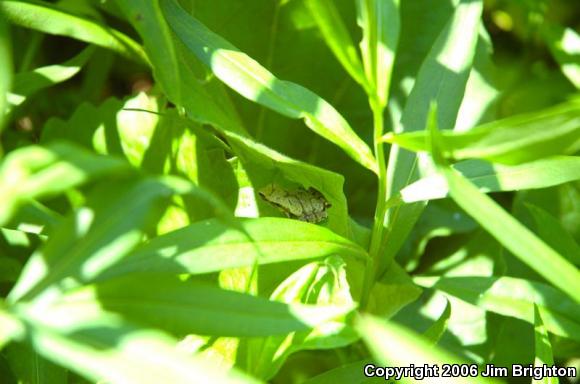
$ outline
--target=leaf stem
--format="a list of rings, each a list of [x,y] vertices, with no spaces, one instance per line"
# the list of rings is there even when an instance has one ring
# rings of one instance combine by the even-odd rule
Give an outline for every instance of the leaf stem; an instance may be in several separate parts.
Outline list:
[[[384,124],[384,116],[383,118],[384,107],[377,101],[371,101],[371,108],[373,112],[373,118],[374,132],[373,137],[375,157],[377,160],[379,170],[378,177],[378,185],[377,200],[374,218],[374,221],[369,249],[370,260],[365,271],[362,296],[361,297],[361,309],[364,310],[367,306],[371,290],[374,283],[378,262],[384,230],[384,224],[387,208],[386,202],[387,194],[387,176],[384,149],[384,143],[380,140],[383,134]]]

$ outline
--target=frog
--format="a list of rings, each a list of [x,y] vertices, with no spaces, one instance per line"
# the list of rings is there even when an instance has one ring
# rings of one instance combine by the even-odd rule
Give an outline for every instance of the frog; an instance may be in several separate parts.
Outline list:
[[[307,190],[301,186],[295,190],[287,190],[276,184],[271,183],[258,191],[261,198],[270,204],[276,207],[288,217],[302,221],[317,224],[327,220],[328,216],[327,210],[331,205],[321,192],[312,187]]]

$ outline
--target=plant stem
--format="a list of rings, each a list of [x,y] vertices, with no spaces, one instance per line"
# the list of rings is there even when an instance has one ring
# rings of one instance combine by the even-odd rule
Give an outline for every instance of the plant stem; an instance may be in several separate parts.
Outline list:
[[[383,134],[384,124],[383,114],[384,108],[377,101],[371,103],[371,108],[373,112],[373,117],[374,133],[373,137],[375,157],[377,159],[379,171],[378,176],[378,185],[377,200],[374,218],[374,221],[369,249],[370,260],[365,271],[363,290],[361,298],[361,310],[366,308],[375,277],[382,241],[384,228],[384,222],[387,210],[386,203],[386,187],[387,177],[384,150],[384,145],[380,140]]]

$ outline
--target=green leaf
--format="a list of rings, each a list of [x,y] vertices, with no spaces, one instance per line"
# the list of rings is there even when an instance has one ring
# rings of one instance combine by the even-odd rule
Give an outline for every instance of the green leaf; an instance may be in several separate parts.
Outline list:
[[[572,237],[562,226],[558,220],[541,208],[538,207],[531,204],[526,203],[525,206],[532,215],[536,226],[536,231],[541,239],[543,240],[556,251],[565,257],[571,262],[577,266],[580,266],[580,247]]]
[[[11,341],[16,340],[22,337],[24,330],[24,325],[16,316],[9,312],[6,308],[3,299],[0,303],[0,349],[4,349],[2,348]]]
[[[203,123],[212,124],[225,129],[241,133],[245,131],[234,108],[228,101],[228,97],[217,82],[208,80],[197,65],[188,50],[172,32],[161,11],[158,0],[145,2],[138,0],[119,0],[119,5],[128,20],[138,32],[144,42],[146,51],[152,64],[154,77],[164,90],[165,95],[175,104],[184,108],[189,116]]]
[[[325,225],[336,233],[345,237],[349,235],[349,223],[347,202],[343,191],[344,179],[342,175],[296,160],[292,159],[250,139],[233,133],[224,133],[234,153],[237,154],[255,190],[259,190],[273,183],[291,183],[298,187],[306,189],[312,187],[321,192],[331,205],[328,209],[328,219]],[[261,214],[266,211],[262,209],[265,204],[259,204]]]
[[[24,320],[27,327],[25,341],[31,344],[35,350],[46,358],[76,372],[92,382],[102,381],[151,384],[163,382],[179,383],[204,382],[209,381],[213,383],[256,383],[258,382],[235,370],[227,371],[221,370],[201,358],[189,356],[176,348],[177,340],[171,338],[160,331],[136,327],[126,323],[117,317],[107,316],[101,313],[80,314],[72,312],[67,314],[66,321],[62,321],[61,313],[45,311],[42,315],[20,309],[20,315]]]
[[[41,90],[65,81],[73,77],[78,73],[91,57],[95,50],[95,46],[89,46],[72,58],[60,64],[47,66],[38,68],[29,72],[16,73],[14,80],[13,90],[9,98],[9,102],[14,106],[20,105],[29,97]]]
[[[437,321],[433,324],[424,332],[423,336],[434,344],[437,344],[447,329],[447,325],[449,321],[451,314],[451,304],[447,299],[447,303],[443,312]]]
[[[577,89],[580,89],[580,35],[571,28],[565,28],[559,25],[552,23],[550,24],[546,23],[546,27],[542,29],[541,35],[548,46],[553,56],[559,64],[561,69],[564,74]]]
[[[376,100],[383,109],[387,105],[392,72],[399,38],[400,21],[399,8],[399,0],[357,0],[358,25],[363,29],[363,39],[360,43],[366,76],[373,90],[372,98]]]
[[[445,167],[440,170],[445,175],[451,196],[456,202],[461,207],[502,244],[515,256],[537,272],[547,280],[580,303],[580,272],[576,268],[503,209],[488,196],[479,191],[474,185],[450,168]]]
[[[351,314],[345,311],[342,316],[337,316],[333,319],[317,326],[310,330],[294,332],[281,336],[274,336],[249,342],[248,355],[248,370],[257,377],[271,379],[279,370],[290,355],[301,350],[332,349],[346,346],[356,341],[358,337],[349,325]],[[352,296],[353,287],[349,284],[347,273],[351,271],[344,259],[332,255],[323,261],[307,264],[292,274],[281,283],[271,295],[271,299],[288,303],[306,303],[316,305],[316,307],[334,306],[346,308],[352,308],[357,307]]]
[[[438,104],[438,121],[440,126],[453,127],[456,121],[475,53],[482,10],[482,1],[461,1],[450,19],[439,35],[422,65],[411,93],[406,104],[399,124],[395,125],[395,132],[411,132],[425,129],[430,104],[434,101]],[[424,208],[425,203],[416,203],[390,209],[386,221],[387,230],[383,243],[383,264],[381,268],[385,268],[399,250]],[[391,148],[387,170],[387,192],[389,198],[396,195],[399,191],[418,178],[418,159],[416,155],[403,150],[396,145]]]
[[[11,88],[13,79],[12,51],[11,47],[9,30],[5,19],[1,13],[0,15],[0,133],[1,133],[4,125],[5,113],[7,109],[7,96]]]
[[[258,63],[206,27],[188,14],[174,0],[161,0],[161,7],[169,24],[179,38],[201,61],[205,63],[220,80],[245,97],[291,118],[304,119],[307,126],[317,133],[340,147],[355,160],[368,169],[376,171],[377,165],[370,149],[354,132],[347,122],[331,105],[310,91],[294,83],[279,80]]]
[[[441,132],[441,143],[443,155],[447,158],[458,160],[475,158],[507,164],[517,164],[535,160],[553,155],[573,154],[580,149],[580,102],[572,101],[542,111],[519,115],[479,126],[467,132],[450,132],[445,130]],[[413,151],[426,151],[428,147],[426,132],[413,132],[401,134],[388,134],[384,136],[384,140]],[[440,123],[439,127],[447,127]]]
[[[140,272],[180,274],[181,273],[200,274],[220,271],[224,269],[283,262],[287,261],[315,259],[334,254],[366,261],[367,255],[366,251],[357,245],[320,226],[295,220],[277,218],[239,220],[240,230],[216,220],[208,220],[196,223],[184,228],[153,239],[138,248],[115,266],[103,272],[99,279],[103,279],[125,274]]]
[[[55,195],[105,175],[126,174],[130,172],[128,164],[118,159],[98,156],[65,143],[55,143],[45,147],[35,146],[28,146],[15,151],[6,156],[0,164],[0,185],[4,186],[0,190],[0,199],[3,203],[0,209],[0,224],[5,223],[15,212],[18,207],[31,199]]]
[[[392,317],[408,304],[418,299],[422,292],[421,288],[416,285],[402,267],[396,262],[392,262],[389,268],[381,278],[376,280],[371,290],[369,300],[367,306],[367,311],[371,314],[387,319]]]
[[[355,384],[372,383],[385,383],[385,379],[381,377],[367,377],[363,375],[365,366],[369,365],[368,359],[358,361],[344,365],[325,372],[317,376],[310,378],[302,383],[305,384],[324,384],[349,383]]]
[[[496,277],[464,276],[462,277],[416,277],[413,281],[424,287],[429,287],[441,291],[484,309],[493,312],[506,316],[514,317],[534,324],[534,303],[538,306],[547,328],[551,333],[576,340],[580,340],[580,305],[549,285],[538,282],[508,277]]]
[[[68,373],[66,369],[51,362],[40,356],[26,344],[20,343],[12,343],[3,351],[12,371],[17,379],[22,383],[37,384],[64,384],[68,383]]]
[[[109,312],[122,314],[129,321],[155,327],[180,336],[192,333],[202,335],[248,337],[260,337],[283,334],[310,329],[344,315],[354,310],[354,305],[330,305],[313,306],[293,304],[286,304],[219,288],[204,284],[182,281],[172,276],[162,277],[156,276],[154,285],[147,277],[130,275],[79,288],[64,295],[51,305],[49,310],[55,314],[60,312],[64,317],[70,312],[95,312],[100,307]]]
[[[10,22],[23,27],[40,31],[48,34],[65,36],[113,50],[128,58],[141,62],[146,63],[147,59],[140,45],[129,37],[109,27],[87,19],[67,13],[56,6],[49,3],[30,0],[25,1],[17,0],[5,0],[0,3],[0,11]]]
[[[554,365],[554,360],[550,341],[547,330],[543,322],[538,306],[534,303],[534,325],[535,347],[535,356],[534,367],[540,367],[544,365],[549,367]],[[532,378],[532,384],[537,384],[541,383],[548,384],[558,384],[559,382],[558,377],[545,377],[541,379]]]
[[[545,188],[580,179],[580,158],[576,156],[555,156],[518,165],[508,165],[494,164],[479,160],[469,160],[458,163],[452,166],[481,191],[486,193],[493,192]],[[389,204],[410,203],[421,201],[438,199],[447,197],[449,192],[444,177],[437,174],[423,178],[405,187],[391,200]]]
[[[85,281],[89,281],[118,261],[140,243],[146,231],[159,219],[164,204],[174,192],[173,188],[162,180],[146,179],[139,181],[130,181],[102,184],[93,190],[87,205],[65,219],[54,235],[30,258],[19,280],[10,294],[10,301],[28,300],[40,294],[49,298],[57,296],[64,290],[74,288]]]
[[[356,48],[349,33],[333,0],[306,0],[305,2],[318,26],[327,44],[340,63],[353,79],[363,87],[367,87],[367,83],[364,72],[363,66]]]
[[[411,365],[436,364],[439,368],[444,364],[460,364],[465,363],[447,352],[432,345],[418,334],[400,325],[389,322],[385,322],[369,315],[360,318],[357,327],[363,339],[377,360],[377,366],[406,367]],[[461,383],[498,383],[495,379],[476,377],[461,377]],[[422,382],[408,378],[409,382]],[[477,365],[473,364],[474,370],[477,370]]]

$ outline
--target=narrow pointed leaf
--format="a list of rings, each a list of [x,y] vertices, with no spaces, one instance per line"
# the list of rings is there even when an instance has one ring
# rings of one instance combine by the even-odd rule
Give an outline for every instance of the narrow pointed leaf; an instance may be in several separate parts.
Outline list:
[[[515,256],[546,279],[578,302],[580,302],[580,273],[577,268],[550,247],[496,203],[488,196],[479,191],[474,185],[450,168],[441,168],[449,187],[450,194],[457,204],[462,208],[511,252]]]
[[[368,254],[361,247],[323,227],[295,220],[278,218],[259,218],[239,221],[242,230],[225,225],[217,220],[209,220],[196,223],[182,229],[155,238],[138,248],[118,264],[104,272],[98,279],[104,279],[125,274],[140,272],[177,274],[182,273],[198,274],[216,272],[224,269],[289,261],[314,259],[334,254],[355,258],[364,262]]]
[[[460,1],[452,17],[440,33],[421,68],[402,115],[400,125],[395,127],[396,132],[408,132],[419,131],[425,128],[431,103],[435,101],[438,107],[438,125],[444,127],[454,127],[475,55],[482,9],[482,1]],[[424,209],[425,203],[416,203],[394,208],[389,211],[386,224],[388,229],[383,244],[385,265],[391,260],[399,250]],[[388,198],[395,196],[399,191],[418,178],[418,156],[393,145],[390,152],[387,170],[388,177],[387,186]]]
[[[522,279],[507,277],[497,277],[463,276],[461,277],[416,277],[413,281],[424,287],[439,290],[486,310],[504,315],[518,318],[532,324],[534,323],[534,304],[538,306],[547,328],[552,333],[580,341],[580,305],[558,290],[546,284]]]
[[[353,311],[354,306],[323,305],[315,306],[282,303],[202,284],[181,281],[175,277],[156,277],[153,285],[149,278],[130,275],[81,288],[66,294],[50,307],[51,312],[66,316],[67,312],[75,311],[89,313],[101,307],[108,312],[119,313],[131,321],[162,329],[178,336],[192,333],[201,335],[247,337],[260,337],[285,334],[290,332],[307,330]]]
[[[0,207],[0,223],[5,223],[19,206],[31,199],[47,196],[52,196],[90,181],[106,175],[128,174],[132,171],[127,163],[119,159],[99,156],[65,143],[55,143],[45,147],[35,146],[29,146],[12,152],[0,162],[0,183],[3,187],[0,191],[0,199],[3,203]]]
[[[377,366],[408,367],[412,364],[419,366],[425,364],[436,365],[440,367],[444,364],[465,364],[460,359],[441,349],[433,346],[418,334],[398,324],[383,321],[371,316],[365,316],[360,319],[357,327],[363,339],[377,360]],[[461,377],[461,383],[499,383],[495,379],[476,377]],[[423,381],[406,378],[410,382],[419,383]],[[436,383],[437,378],[431,380]]]
[[[387,105],[390,85],[395,56],[399,38],[400,27],[399,0],[357,0],[358,22],[363,31],[363,39],[360,43],[366,76],[374,92],[373,96],[383,108]]]
[[[7,96],[12,86],[13,76],[12,53],[11,49],[9,29],[6,20],[0,12],[0,132],[2,132],[7,104]]]
[[[347,122],[331,105],[309,90],[292,82],[281,81],[258,63],[185,12],[174,0],[161,0],[161,7],[170,26],[183,43],[203,62],[207,65],[218,78],[241,95],[249,99],[291,118],[304,120],[307,126],[317,133],[340,147],[351,157],[365,167],[373,171],[377,169],[376,162],[369,147],[354,132]]]
[[[228,371],[214,367],[202,358],[189,356],[176,348],[177,340],[159,331],[145,328],[138,328],[119,319],[99,313],[80,316],[76,313],[68,313],[67,321],[63,325],[61,314],[46,312],[41,316],[31,314],[20,310],[25,322],[27,331],[24,340],[44,357],[81,375],[92,382],[104,381],[115,383],[132,383],[155,384],[162,382],[181,384],[196,382],[210,382],[219,384],[242,383],[256,383],[259,382],[235,370]]]
[[[434,344],[437,344],[447,329],[447,325],[449,321],[451,314],[451,304],[447,299],[447,303],[443,312],[434,324],[433,324],[424,332],[423,336]]]
[[[494,164],[479,160],[469,160],[458,163],[452,166],[477,187],[481,191],[486,193],[490,192],[509,191],[545,188],[580,179],[580,158],[575,156],[555,156],[514,166]],[[403,188],[395,198],[406,203],[444,198],[448,196],[448,188],[444,177],[437,174],[423,178]]]
[[[36,1],[4,0],[0,2],[0,14],[4,15],[10,22],[23,27],[40,31],[49,34],[65,36],[113,50],[131,59],[146,63],[147,59],[140,45],[125,34],[91,20],[70,14],[49,3]]]
[[[24,102],[26,98],[43,89],[65,81],[73,77],[78,73],[91,57],[94,51],[94,46],[89,46],[72,58],[61,64],[47,66],[38,68],[32,71],[28,72],[19,73],[15,75],[13,90],[10,96],[10,101],[12,105],[18,105]]]
[[[441,143],[443,155],[447,158],[458,160],[475,158],[507,164],[518,164],[554,155],[560,155],[573,154],[580,149],[580,102],[574,101],[540,111],[511,117],[479,126],[467,132],[459,132],[441,131]],[[401,134],[386,134],[384,140],[413,151],[428,151],[427,132],[413,132]],[[442,123],[439,127],[446,127]]]
[[[364,72],[363,66],[359,57],[358,52],[335,4],[333,0],[307,0],[306,3],[322,34],[326,43],[344,68],[355,81],[366,88],[367,84]]]
[[[538,306],[534,303],[534,328],[535,350],[535,356],[534,367],[540,367],[544,365],[549,367],[554,365],[554,361],[552,349],[548,333],[548,331],[544,325]],[[532,378],[532,384],[558,384],[559,382],[558,377],[550,377],[548,376],[540,379]]]

